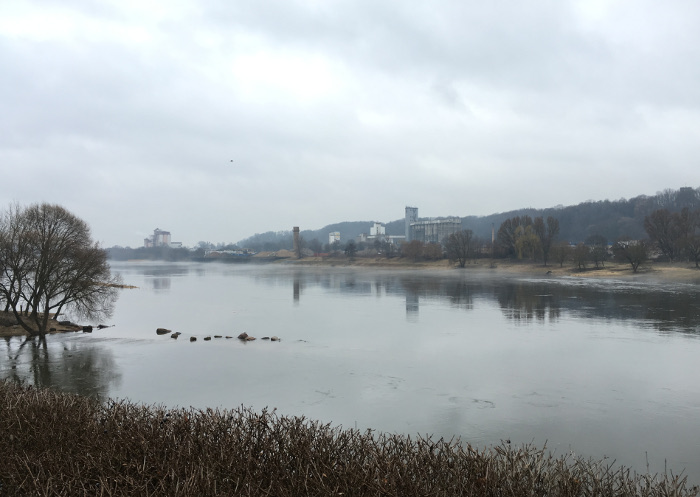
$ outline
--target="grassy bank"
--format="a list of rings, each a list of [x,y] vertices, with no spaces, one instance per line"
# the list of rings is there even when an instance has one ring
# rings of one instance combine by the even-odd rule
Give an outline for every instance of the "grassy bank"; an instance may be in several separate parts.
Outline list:
[[[244,408],[228,411],[220,410],[168,409],[138,405],[124,401],[100,403],[81,397],[0,382],[0,496],[48,495],[99,495],[228,496],[232,495],[275,496],[461,496],[588,496],[698,496],[698,488],[687,488],[684,477],[637,475],[608,463],[565,456],[553,457],[543,450],[527,447],[500,446],[480,451],[458,441],[435,440],[342,429],[297,417],[284,417],[270,411],[257,412]]]

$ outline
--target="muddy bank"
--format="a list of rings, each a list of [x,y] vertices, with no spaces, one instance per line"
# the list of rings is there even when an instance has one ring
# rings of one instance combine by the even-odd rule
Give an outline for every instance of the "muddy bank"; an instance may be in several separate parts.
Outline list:
[[[13,336],[26,336],[30,334],[18,324],[16,319],[11,312],[0,312],[0,337]],[[68,324],[60,324],[56,319],[49,319],[48,324],[48,329],[47,334],[82,331],[83,327],[76,324],[66,325]],[[36,330],[37,329],[35,325],[31,324],[32,328]]]

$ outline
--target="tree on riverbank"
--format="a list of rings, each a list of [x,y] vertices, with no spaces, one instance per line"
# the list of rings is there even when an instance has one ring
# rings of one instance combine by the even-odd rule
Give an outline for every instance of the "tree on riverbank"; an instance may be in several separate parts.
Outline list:
[[[626,238],[622,238],[615,243],[613,250],[615,257],[628,262],[631,266],[634,272],[636,273],[640,265],[644,263],[648,258],[648,245],[646,241],[642,240],[630,240]]]
[[[117,297],[118,278],[111,275],[105,251],[92,241],[88,224],[60,206],[43,203],[24,208],[17,205],[10,206],[0,217],[0,299],[13,314],[24,330],[33,335],[46,333],[50,314],[60,315],[66,309],[78,316],[93,319],[110,315]]]
[[[463,230],[456,233],[449,235],[445,243],[445,246],[448,259],[452,262],[457,262],[461,268],[464,268],[468,259],[474,255],[475,249],[475,243],[472,230]]]

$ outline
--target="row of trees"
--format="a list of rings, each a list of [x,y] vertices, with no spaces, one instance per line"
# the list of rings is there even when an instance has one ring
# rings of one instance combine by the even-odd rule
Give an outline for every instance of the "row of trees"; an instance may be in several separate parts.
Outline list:
[[[95,319],[110,315],[117,297],[119,278],[111,275],[106,253],[98,244],[92,241],[88,225],[62,207],[45,203],[22,207],[14,204],[0,215],[0,300],[5,312],[12,312],[18,323],[30,334],[45,334],[50,317],[70,312],[78,317]]]
[[[700,209],[692,210],[686,207],[676,212],[671,212],[667,209],[659,209],[645,217],[644,226],[649,237],[664,257],[670,261],[685,260],[695,261],[696,268],[700,266]]]
[[[497,240],[502,254],[506,256],[521,258],[542,259],[545,267],[550,258],[550,252],[560,230],[559,220],[549,215],[545,221],[543,217],[537,217],[533,219],[529,216],[518,216],[505,220],[498,229]]]
[[[668,261],[688,260],[695,262],[696,267],[700,267],[700,209],[692,210],[686,207],[673,213],[667,209],[658,209],[644,217],[644,226],[648,239],[632,240],[626,236],[621,236],[611,247],[604,236],[595,234],[573,247],[567,242],[556,243],[556,238],[559,232],[559,221],[551,216],[545,221],[541,216],[533,219],[528,216],[518,216],[505,220],[498,229],[497,248],[501,256],[542,260],[546,266],[551,256],[561,265],[569,259],[582,269],[592,262],[596,268],[603,266],[611,254],[616,258],[630,263],[634,271],[656,250]],[[459,245],[458,240],[465,236],[460,234],[452,239],[453,244]]]

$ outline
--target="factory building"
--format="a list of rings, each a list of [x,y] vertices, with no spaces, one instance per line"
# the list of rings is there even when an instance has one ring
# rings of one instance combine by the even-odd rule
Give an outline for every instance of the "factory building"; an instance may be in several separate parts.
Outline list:
[[[448,236],[462,230],[461,219],[457,217],[434,218],[423,220],[418,220],[418,207],[407,207],[405,220],[406,240],[408,242],[415,240],[425,243],[441,243]]]
[[[144,247],[148,248],[153,247],[160,247],[167,246],[173,248],[178,248],[182,247],[182,242],[171,242],[171,232],[162,230],[156,228],[151,236],[144,239]]]

